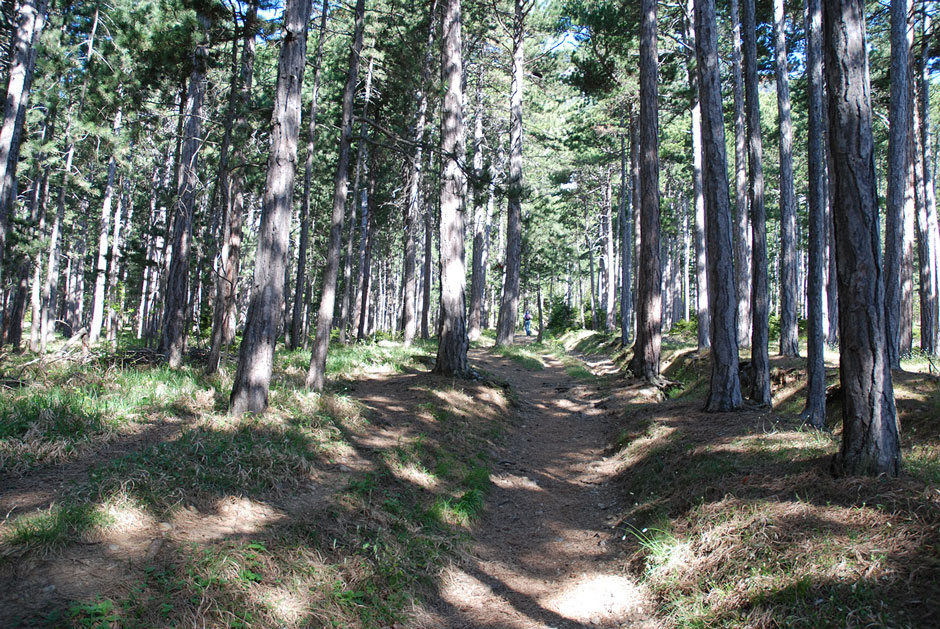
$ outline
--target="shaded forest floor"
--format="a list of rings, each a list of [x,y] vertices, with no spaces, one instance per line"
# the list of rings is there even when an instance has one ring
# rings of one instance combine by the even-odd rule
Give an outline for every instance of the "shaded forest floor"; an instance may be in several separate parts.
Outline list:
[[[940,401],[937,377],[915,371],[895,374],[907,473],[900,479],[832,479],[827,461],[838,448],[838,399],[830,405],[831,434],[803,431],[798,422],[804,383],[801,360],[774,359],[775,412],[700,413],[709,360],[675,339],[667,343],[665,375],[675,384],[664,393],[623,377],[616,343],[601,334],[582,333],[499,351],[480,345],[470,355],[483,377],[477,381],[442,379],[427,373],[435,349],[431,343],[407,349],[388,341],[331,351],[328,391],[322,395],[303,392],[306,352],[279,353],[268,414],[235,421],[223,415],[231,374],[207,378],[194,366],[174,372],[152,363],[147,352],[125,352],[86,364],[29,365],[6,359],[0,412],[0,626],[154,626],[543,627],[840,625],[932,626],[940,607]]]

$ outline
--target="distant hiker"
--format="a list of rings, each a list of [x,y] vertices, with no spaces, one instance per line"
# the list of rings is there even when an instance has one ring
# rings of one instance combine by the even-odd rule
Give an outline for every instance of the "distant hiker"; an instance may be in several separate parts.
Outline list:
[[[531,336],[531,322],[532,316],[530,311],[526,309],[524,316],[524,326],[525,332],[527,336]]]

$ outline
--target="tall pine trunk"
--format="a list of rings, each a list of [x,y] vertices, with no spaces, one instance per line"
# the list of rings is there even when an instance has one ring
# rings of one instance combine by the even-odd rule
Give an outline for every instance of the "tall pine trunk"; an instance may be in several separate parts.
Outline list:
[[[484,191],[481,186],[484,177],[483,140],[483,85],[484,75],[482,66],[477,78],[476,108],[474,115],[474,142],[473,171],[477,181],[474,187],[473,202],[474,213],[473,218],[473,240],[468,338],[472,341],[476,340],[481,336],[483,302],[486,279],[486,272],[484,258],[484,250],[486,246],[486,198],[489,190]]]
[[[762,146],[760,120],[760,109],[757,76],[757,56],[754,0],[743,0],[742,21],[745,95],[746,118],[749,152],[748,187],[752,233],[752,337],[751,341],[753,380],[750,396],[756,403],[769,406],[772,401],[771,395],[768,346],[769,340],[769,301],[766,241],[766,213],[764,205],[764,182],[762,166]]]
[[[284,302],[285,277],[291,220],[291,204],[295,175],[302,106],[301,93],[304,73],[310,2],[306,0],[287,0],[284,10],[284,34],[281,42],[276,90],[272,120],[271,142],[255,265],[254,278],[244,333],[230,400],[230,414],[238,416],[248,412],[263,412],[266,408],[279,322]]]
[[[522,118],[524,71],[524,23],[525,19],[524,0],[515,0],[513,31],[512,73],[510,107],[510,147],[508,193],[507,233],[505,265],[505,276],[497,326],[496,345],[512,345],[518,313],[519,292],[521,273],[522,227],[521,212],[521,204],[523,191],[523,122]]]
[[[178,195],[173,210],[172,257],[167,276],[162,337],[159,352],[164,355],[169,366],[175,369],[181,366],[185,347],[187,312],[189,304],[189,279],[193,213],[198,186],[197,163],[201,140],[203,110],[206,88],[207,44],[198,44],[193,55],[193,62],[186,99],[182,140],[179,163]],[[208,24],[204,23],[203,30],[208,31]]]
[[[469,372],[467,353],[469,342],[467,335],[465,308],[464,217],[464,182],[459,160],[462,155],[463,120],[461,4],[460,0],[447,0],[444,9],[442,51],[442,78],[446,90],[442,110],[441,149],[443,162],[440,201],[441,312],[438,350],[434,372],[446,376],[462,376]],[[521,157],[520,153],[517,174],[521,185]],[[521,101],[519,105],[518,123],[521,123]],[[518,139],[521,153],[521,127]],[[517,16],[521,2],[517,0]]]
[[[338,161],[335,179],[331,223],[316,331],[311,359],[306,378],[306,387],[321,391],[325,383],[325,369],[335,304],[336,290],[347,189],[349,155],[352,132],[353,104],[358,75],[363,38],[364,16],[364,0],[357,0],[355,11],[355,23],[346,84],[343,93],[343,98]]]
[[[633,299],[632,282],[632,217],[633,194],[628,175],[625,138],[622,134],[620,140],[621,174],[621,191],[619,213],[620,220],[621,252],[621,289],[620,310],[621,344],[622,348],[628,346],[632,339],[632,303]],[[629,131],[631,138],[631,145],[634,141],[635,134],[632,132],[635,127],[634,119],[631,111]]]
[[[708,264],[706,250],[706,214],[703,175],[704,160],[703,147],[703,129],[699,82],[696,67],[696,29],[693,11],[693,0],[689,0],[687,7],[687,27],[686,38],[690,48],[686,72],[692,97],[691,110],[691,129],[693,152],[693,184],[696,272],[697,341],[699,350],[710,347],[710,331],[711,327],[707,272]]]
[[[781,323],[780,340],[780,353],[784,356],[795,356],[799,355],[798,318],[797,223],[792,154],[792,124],[786,44],[786,21],[784,9],[784,0],[774,0],[775,67],[778,109],[780,184],[780,312]]]
[[[809,223],[808,227],[809,255],[807,343],[807,400],[802,416],[809,425],[821,429],[825,427],[826,376],[824,358],[823,309],[823,278],[826,261],[826,195],[825,156],[823,144],[825,126],[822,107],[824,95],[822,45],[822,17],[821,0],[807,0],[805,21],[807,65],[808,100],[807,107],[809,122],[808,149],[808,199]]]
[[[743,404],[738,368],[737,319],[732,234],[732,217],[727,173],[718,52],[718,39],[714,0],[695,0],[695,26],[699,89],[702,114],[702,137],[704,150],[710,157],[705,164],[705,172],[703,178],[707,219],[709,307],[711,315],[711,373],[710,392],[704,409],[711,412],[730,411],[740,408]]]
[[[257,3],[252,1],[245,16],[241,60],[237,81],[233,81],[234,93],[230,95],[230,114],[231,135],[235,137],[236,147],[231,159],[220,165],[220,187],[222,191],[222,240],[219,271],[215,284],[215,299],[209,356],[206,368],[207,373],[214,373],[220,365],[223,348],[234,341],[236,301],[240,261],[242,230],[244,215],[245,146],[246,138],[242,137],[247,129],[247,116],[250,103],[254,69]]]
[[[903,233],[908,175],[909,148],[907,120],[910,116],[909,56],[912,43],[912,32],[908,27],[908,17],[913,5],[912,0],[891,0],[891,50],[889,119],[893,122],[889,128],[888,172],[885,229],[885,311],[887,343],[887,359],[892,368],[900,368],[901,340],[902,284]]]
[[[304,188],[300,218],[300,234],[293,307],[291,318],[290,335],[290,349],[296,349],[303,345],[304,321],[304,294],[306,283],[307,254],[309,247],[309,237],[312,227],[312,219],[310,215],[310,206],[311,186],[316,135],[320,80],[321,80],[323,54],[329,5],[329,0],[323,0],[321,11],[317,49],[314,65],[314,75],[309,118],[304,177]]]
[[[7,85],[2,124],[0,128],[0,273],[2,273],[2,264],[13,203],[13,194],[20,146],[37,55],[36,46],[45,23],[45,16],[49,0],[20,0],[10,50],[10,63],[7,75]]]
[[[742,42],[738,0],[730,0],[730,16],[732,31],[732,57],[733,99],[735,142],[735,213],[734,234],[735,276],[738,304],[738,316],[737,325],[739,346],[748,346],[751,342],[751,231],[748,207],[748,154],[745,115],[744,86],[742,67]]]
[[[640,57],[639,178],[642,182],[640,189],[640,247],[638,253],[637,332],[630,369],[635,376],[651,381],[659,381],[661,346],[662,316],[662,275],[660,249],[660,208],[658,140],[658,83],[657,8],[656,0],[643,0],[641,6]]]
[[[827,0],[824,6],[825,71],[829,97],[830,144],[833,155],[835,189],[834,220],[840,293],[840,372],[844,398],[842,446],[832,468],[839,474],[885,474],[896,477],[900,470],[899,440],[891,372],[886,356],[884,282],[879,240],[879,223],[873,139],[871,128],[870,92],[865,27],[865,6],[863,0]]]
[[[109,240],[109,234],[113,213],[112,209],[114,196],[117,162],[113,153],[109,160],[107,177],[102,204],[102,209],[98,235],[98,248],[95,272],[95,282],[92,306],[92,315],[89,331],[89,343],[93,344],[98,341],[104,321],[104,309],[106,293]],[[112,131],[113,138],[117,141],[121,128],[122,113],[120,107],[115,114]]]

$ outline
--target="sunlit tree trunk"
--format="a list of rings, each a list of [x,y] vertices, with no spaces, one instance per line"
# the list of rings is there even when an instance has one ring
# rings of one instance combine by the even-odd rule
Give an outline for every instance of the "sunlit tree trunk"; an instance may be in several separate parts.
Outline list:
[[[705,407],[705,411],[716,412],[737,410],[743,403],[739,378],[735,284],[732,239],[732,217],[727,173],[718,52],[718,38],[714,0],[695,0],[695,25],[699,91],[702,114],[701,126],[703,151],[710,156],[704,165],[703,183],[707,220],[707,250],[711,348],[710,356],[711,364],[710,392]]]
[[[462,112],[463,97],[462,88],[462,63],[461,0],[448,0],[444,6],[442,53],[443,70],[442,75],[445,91],[442,113],[441,146],[443,164],[440,197],[441,314],[438,350],[434,372],[442,375],[459,376],[467,374],[469,370],[467,355],[469,343],[466,326],[465,299],[464,228],[464,183],[459,161],[464,127]],[[521,156],[517,175],[521,185]]]
[[[279,321],[285,298],[284,285],[291,220],[291,199],[294,185],[302,107],[301,92],[303,81],[310,2],[306,0],[286,0],[284,11],[284,34],[281,42],[275,100],[273,109],[270,151],[260,225],[254,277],[246,323],[230,400],[230,414],[237,416],[249,412],[262,412],[266,409]]]
[[[730,17],[732,32],[732,56],[733,102],[735,138],[735,223],[734,227],[735,277],[738,302],[738,320],[737,325],[739,346],[748,346],[751,342],[751,231],[748,207],[748,154],[745,117],[744,84],[742,69],[742,42],[738,0],[730,0]]]
[[[6,93],[2,124],[0,124],[0,264],[3,260],[13,200],[12,192],[14,188],[19,151],[37,55],[36,46],[45,23],[48,0],[20,0],[12,34]]]
[[[98,247],[95,276],[95,283],[92,306],[92,316],[89,329],[89,343],[96,343],[100,335],[104,319],[104,308],[107,280],[107,263],[109,244],[109,234],[112,218],[112,212],[117,162],[113,153],[109,160],[107,177],[104,193],[98,236]],[[117,140],[121,128],[122,112],[119,108],[115,114],[112,131],[115,140]]]
[[[209,356],[206,368],[207,373],[213,373],[219,366],[223,349],[234,341],[236,301],[241,251],[242,227],[244,219],[245,138],[239,136],[231,163],[234,168],[220,168],[220,187],[222,191],[222,243],[220,259],[220,270],[215,283],[215,302]],[[241,60],[236,93],[231,95],[233,101],[231,123],[233,127],[232,132],[246,130],[248,109],[250,105],[254,69],[257,3],[251,2],[245,19]]]
[[[780,230],[780,315],[781,319],[780,352],[782,356],[797,356],[799,352],[798,327],[798,284],[796,203],[794,193],[792,149],[792,127],[786,43],[786,20],[784,10],[784,0],[774,0],[775,65],[778,109],[780,184],[780,211],[781,215]]]
[[[300,219],[300,235],[294,298],[290,332],[290,349],[296,349],[303,345],[304,323],[303,313],[305,304],[304,293],[306,282],[307,253],[309,248],[309,236],[312,226],[312,218],[310,214],[310,201],[312,176],[317,124],[318,107],[323,55],[329,5],[329,0],[323,0],[320,17],[318,42],[314,65],[314,74],[308,128],[308,136],[304,176],[304,188]]]
[[[865,26],[865,6],[863,0],[825,0],[824,12],[825,69],[829,98],[830,143],[833,157],[836,197],[833,209],[840,290],[840,372],[843,391],[843,434],[841,448],[832,468],[839,474],[885,474],[896,477],[900,470],[900,450],[891,372],[886,353],[884,283],[880,246],[878,209]]]
[[[519,289],[521,270],[522,229],[521,206],[523,187],[523,123],[522,118],[524,71],[524,25],[526,8],[524,0],[515,0],[515,11],[513,25],[513,36],[512,73],[510,107],[510,142],[507,233],[505,265],[505,277],[498,319],[496,345],[512,345],[518,313]]]
[[[657,8],[656,0],[643,0],[641,6],[640,55],[639,177],[642,182],[640,190],[640,248],[638,253],[637,333],[630,369],[635,376],[652,381],[659,381],[662,320],[662,272],[660,262],[660,234],[658,128],[658,83]]]
[[[627,172],[627,159],[625,145],[625,134],[620,136],[621,165],[621,191],[619,213],[621,234],[621,295],[620,306],[621,346],[627,347],[632,339],[632,303],[633,299],[632,282],[632,227],[633,189]],[[633,131],[635,126],[633,116],[631,111],[629,131],[633,143],[635,135]]]
[[[891,0],[891,42],[890,95],[889,118],[892,122],[889,129],[888,170],[885,229],[885,311],[887,343],[887,359],[892,368],[900,368],[902,289],[901,267],[903,254],[903,233],[908,174],[909,149],[907,120],[910,116],[909,56],[912,43],[912,32],[908,27],[908,16],[912,8],[912,0]]]
[[[364,0],[357,0],[355,12],[355,23],[347,79],[343,94],[342,117],[340,131],[339,153],[335,180],[331,223],[316,331],[311,359],[306,378],[306,387],[321,391],[325,383],[325,371],[330,332],[334,312],[337,281],[347,189],[349,155],[352,130],[353,104],[363,41],[364,13]]]

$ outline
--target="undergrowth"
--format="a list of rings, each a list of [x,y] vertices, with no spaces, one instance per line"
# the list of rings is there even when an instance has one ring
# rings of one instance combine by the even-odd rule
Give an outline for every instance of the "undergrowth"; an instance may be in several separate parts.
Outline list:
[[[828,463],[839,447],[839,408],[829,409],[831,434],[802,428],[797,417],[805,398],[805,375],[797,361],[772,358],[774,401],[780,411],[748,410],[739,413],[707,414],[700,412],[707,391],[708,355],[687,347],[665,352],[665,376],[677,384],[667,402],[631,407],[621,414],[621,431],[613,446],[622,463],[618,481],[629,506],[618,517],[618,538],[633,570],[658,600],[660,613],[668,625],[701,627],[726,626],[932,626],[940,609],[940,493],[940,437],[933,417],[940,399],[936,378],[924,373],[896,372],[895,383],[902,432],[905,473],[900,479],[832,478]]]
[[[403,623],[445,565],[460,555],[471,523],[480,515],[489,484],[490,450],[511,410],[501,388],[475,381],[464,386],[430,376],[412,377],[431,358],[428,343],[407,349],[387,342],[336,349],[329,369],[331,392],[310,394],[290,385],[307,369],[303,352],[278,352],[270,410],[264,415],[234,420],[224,415],[224,398],[216,392],[230,387],[226,375],[203,378],[195,366],[176,373],[157,367],[123,367],[92,374],[77,367],[66,368],[4,400],[1,440],[20,438],[41,423],[45,440],[67,437],[75,443],[97,439],[108,429],[115,435],[147,418],[187,417],[173,439],[156,439],[98,461],[86,475],[62,487],[52,503],[38,511],[14,514],[0,525],[0,568],[39,558],[63,562],[86,545],[137,536],[164,540],[152,560],[137,559],[130,578],[119,591],[109,588],[42,608],[9,609],[0,616],[28,624],[137,627],[199,625],[245,627],[343,626],[372,627]],[[385,413],[373,401],[366,405],[344,392],[343,380],[366,374],[382,374],[394,396],[375,398],[395,407],[398,393],[407,390],[414,396],[413,415]],[[222,518],[232,504],[239,534],[209,535],[197,543],[183,533],[206,519]],[[378,448],[369,440],[385,429],[399,435],[394,443]],[[387,424],[398,416],[404,424]]]

